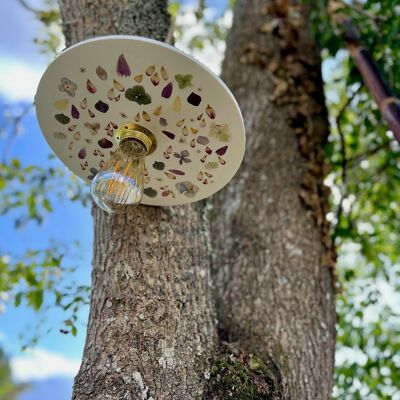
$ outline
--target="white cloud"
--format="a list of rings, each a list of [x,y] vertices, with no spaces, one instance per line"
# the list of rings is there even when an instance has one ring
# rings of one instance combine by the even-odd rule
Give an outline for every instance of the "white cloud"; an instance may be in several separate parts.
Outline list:
[[[69,359],[62,355],[38,348],[24,352],[20,355],[11,358],[10,362],[14,378],[18,381],[27,381],[47,378],[57,376],[67,376],[72,377],[76,375],[79,369],[81,361]]]
[[[41,68],[32,66],[22,61],[14,60],[8,58],[0,57],[0,94],[5,100],[10,102],[17,101],[28,101],[33,102],[37,87],[43,71]]]

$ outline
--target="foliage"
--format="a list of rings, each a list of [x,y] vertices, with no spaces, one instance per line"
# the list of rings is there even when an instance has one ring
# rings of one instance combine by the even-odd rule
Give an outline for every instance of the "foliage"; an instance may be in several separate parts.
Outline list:
[[[9,361],[3,351],[0,347],[0,399],[5,400],[18,400],[20,395],[28,387],[24,384],[17,384],[13,382],[12,378],[11,369],[9,363]]]
[[[398,399],[400,389],[399,360],[398,354],[400,346],[399,319],[394,307],[399,307],[400,299],[393,294],[400,289],[399,264],[400,221],[398,217],[400,210],[400,148],[383,120],[371,96],[362,84],[360,76],[347,52],[343,38],[348,26],[342,22],[348,20],[358,32],[362,44],[368,48],[398,98],[400,91],[400,44],[399,40],[400,10],[396,1],[390,0],[357,2],[329,1],[319,0],[319,7],[314,9],[313,20],[323,51],[325,67],[326,93],[331,123],[331,135],[326,151],[332,165],[332,172],[327,180],[333,191],[331,220],[333,225],[333,235],[339,256],[338,271],[342,292],[338,297],[338,311],[339,315],[335,399]],[[391,300],[387,295],[388,290],[393,295]]]
[[[345,47],[344,35],[348,27],[342,21],[351,19],[352,26],[357,28],[362,44],[368,48],[397,96],[400,92],[400,7],[395,0],[314,0],[312,10],[312,23],[321,46],[324,63],[325,88],[331,125],[331,135],[325,151],[333,168],[326,181],[332,189],[332,211],[329,215],[332,225],[332,233],[339,254],[338,277],[343,292],[338,295],[338,355],[334,397],[342,399],[399,399],[400,385],[400,340],[398,307],[400,298],[394,294],[400,289],[399,266],[400,218],[400,150],[369,93],[365,89],[358,73]],[[86,297],[73,285],[60,288],[61,278],[69,269],[63,265],[62,251],[51,245],[40,252],[27,250],[25,255],[8,259],[4,254],[0,261],[1,291],[11,293],[16,303],[23,302],[37,309],[44,307],[41,298],[52,298],[53,304],[73,313],[65,322],[73,334],[76,330],[76,311]],[[87,194],[63,171],[53,167],[45,168],[22,164],[19,160],[6,158],[0,168],[1,213],[14,213],[17,227],[33,220],[40,224],[46,215],[53,211],[53,199],[45,194],[55,192],[64,197],[67,187],[72,199],[85,201]],[[171,1],[169,9],[175,23],[176,39],[184,48],[197,54],[210,46],[222,50],[230,19],[211,13],[209,7],[213,3],[199,0],[193,10],[177,1]],[[60,46],[59,14],[53,0],[49,0],[45,11],[30,9],[45,25],[47,34],[36,40],[47,52],[55,53]],[[217,361],[210,375],[217,386],[237,368],[249,368],[250,363],[237,365],[237,360],[225,359]],[[227,2],[227,9],[234,7],[234,0]],[[11,132],[14,128],[10,125],[4,128]],[[189,32],[192,26],[199,28]]]

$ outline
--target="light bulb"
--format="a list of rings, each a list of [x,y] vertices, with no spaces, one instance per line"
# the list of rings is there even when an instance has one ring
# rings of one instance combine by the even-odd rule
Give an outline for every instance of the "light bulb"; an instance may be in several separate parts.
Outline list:
[[[91,194],[97,205],[105,211],[113,213],[124,213],[130,208],[139,204],[142,198],[144,186],[145,157],[156,149],[156,141],[154,135],[145,127],[135,124],[128,124],[121,125],[115,132],[115,137],[119,144],[119,148],[106,163],[100,172],[93,179],[91,185]]]

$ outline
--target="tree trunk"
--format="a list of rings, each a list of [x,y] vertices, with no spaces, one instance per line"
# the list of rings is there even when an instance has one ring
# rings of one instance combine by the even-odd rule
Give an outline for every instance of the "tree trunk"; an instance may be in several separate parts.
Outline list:
[[[88,330],[82,365],[75,382],[73,398],[77,400],[164,399],[188,400],[213,399],[329,399],[331,391],[335,334],[334,294],[332,272],[333,257],[328,225],[325,219],[327,190],[323,187],[324,162],[323,147],[328,131],[320,71],[320,61],[308,23],[308,9],[293,2],[289,6],[287,1],[237,0],[234,23],[228,42],[223,77],[237,97],[245,118],[248,142],[244,164],[233,182],[211,200],[211,214],[207,216],[203,203],[190,206],[167,208],[141,207],[123,216],[110,216],[93,207],[95,229],[92,294]],[[167,37],[169,26],[165,0],[60,0],[64,31],[68,45],[93,36],[108,34],[139,34],[161,40]],[[209,281],[209,243],[213,246],[212,260],[217,299],[221,349],[219,355],[215,350],[216,337]],[[211,221],[211,242],[207,236],[207,218]]]
[[[333,382],[335,335],[334,283],[333,278],[334,254],[330,240],[329,226],[325,219],[328,192],[322,182],[325,168],[323,147],[327,137],[328,127],[321,76],[321,63],[314,39],[309,28],[307,2],[293,1],[237,0],[232,31],[228,37],[226,57],[223,67],[223,79],[233,91],[244,114],[247,136],[247,145],[244,163],[233,181],[212,200],[211,220],[213,252],[213,273],[216,284],[218,301],[217,310],[221,340],[229,342],[228,348],[235,347],[248,354],[256,354],[265,364],[269,383],[275,398],[313,400],[330,398]]]
[[[90,312],[87,336],[81,368],[74,384],[73,399],[78,400],[139,400],[201,399],[206,381],[204,372],[216,338],[209,285],[209,260],[203,216],[204,203],[194,205],[159,208],[141,206],[126,215],[107,215],[97,207],[93,206],[94,228],[94,252]],[[70,45],[90,37],[111,34],[138,34],[160,40],[165,40],[169,29],[169,16],[167,12],[167,0],[77,0],[59,0],[66,43]]]

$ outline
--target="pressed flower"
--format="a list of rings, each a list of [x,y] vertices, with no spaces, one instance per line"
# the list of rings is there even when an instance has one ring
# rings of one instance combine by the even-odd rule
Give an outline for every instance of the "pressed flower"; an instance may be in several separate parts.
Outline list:
[[[147,94],[143,86],[139,85],[137,85],[125,91],[125,96],[128,100],[133,101],[140,105],[146,105],[151,103],[151,95]]]
[[[182,89],[193,86],[192,83],[193,75],[187,74],[188,75],[177,74],[176,76],[175,74],[175,79],[178,83],[179,88]]]
[[[76,83],[65,77],[63,77],[62,79],[61,77],[60,83],[58,87],[60,91],[66,93],[68,96],[73,97],[75,96],[75,93],[77,89],[77,87]]]
[[[173,156],[179,159],[179,164],[181,165],[184,163],[191,163],[191,159],[187,158],[189,157],[189,153],[188,150],[184,150],[179,153],[175,152]]]
[[[195,185],[189,181],[184,181],[186,182],[180,182],[175,185],[175,186],[179,193],[183,194],[186,196],[191,198],[195,196],[199,190],[199,187]]]

